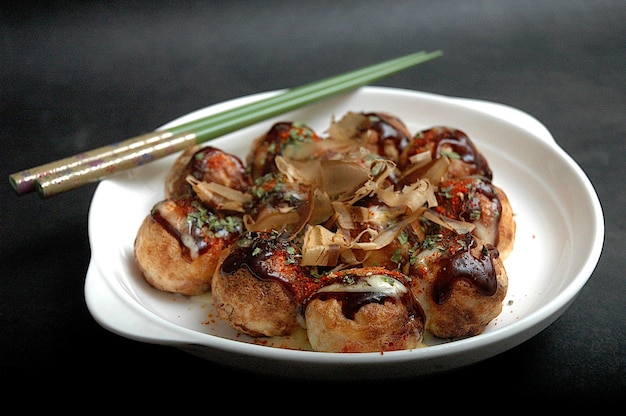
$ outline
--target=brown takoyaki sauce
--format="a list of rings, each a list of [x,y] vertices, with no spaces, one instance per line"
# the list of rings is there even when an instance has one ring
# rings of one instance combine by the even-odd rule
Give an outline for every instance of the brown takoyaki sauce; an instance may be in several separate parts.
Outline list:
[[[293,122],[278,122],[272,126],[266,134],[259,139],[257,154],[247,160],[247,168],[250,177],[254,180],[268,173],[276,171],[275,159],[277,155],[284,154],[286,146],[314,140],[320,140],[319,136],[309,127],[301,123]]]
[[[459,279],[465,279],[475,286],[478,291],[485,296],[492,296],[496,293],[497,287],[497,279],[496,272],[493,265],[493,260],[499,256],[497,249],[490,245],[484,245],[481,250],[481,255],[477,258],[472,255],[471,249],[476,247],[477,241],[468,233],[458,237],[462,242],[460,249],[440,258],[440,268],[433,285],[432,296],[437,304],[443,304],[448,300],[451,294],[454,282]]]
[[[336,299],[341,305],[343,315],[348,319],[353,320],[356,314],[362,306],[371,303],[383,304],[387,300],[395,302],[399,300],[391,295],[377,292],[318,292],[310,299],[318,299],[323,300]],[[399,301],[403,302],[407,307],[408,315],[413,317],[418,320],[424,320],[424,311],[411,293],[408,292],[402,295]]]
[[[479,219],[483,210],[480,203],[479,194],[481,194],[492,202],[492,211],[500,215],[502,210],[502,206],[494,188],[489,180],[476,177],[468,177],[459,179],[447,180],[440,183],[437,195],[438,206],[434,209],[438,212],[448,217],[471,222],[475,221]]]
[[[376,291],[373,287],[372,291],[345,291],[337,290],[316,292],[309,300],[318,299],[323,300],[336,299],[341,306],[343,315],[348,319],[353,320],[360,308],[367,304],[374,303],[383,305],[386,301],[397,302],[402,302],[407,309],[408,315],[420,321],[424,322],[425,318],[425,314],[421,306],[409,288],[409,284],[405,276],[393,271],[385,270],[380,272],[387,279],[392,279],[397,281],[403,285],[407,290],[398,296],[392,294]],[[333,281],[340,281],[347,285],[357,283],[355,282],[367,276],[354,274],[348,269],[343,272],[339,272]],[[374,270],[371,274],[378,274]]]
[[[472,174],[483,176],[491,180],[492,178],[492,172],[485,157],[478,151],[474,144],[466,134],[461,130],[443,127],[435,127],[430,129],[424,130],[416,135],[410,145],[410,149],[431,149],[431,154],[434,160],[444,154],[456,158],[474,167]],[[412,154],[418,153],[414,151]],[[450,151],[454,152],[451,155]]]
[[[253,198],[249,204],[248,210],[256,216],[262,208],[269,207],[276,209],[284,207],[296,207],[308,198],[309,191],[309,187],[298,182],[290,182],[286,176],[280,172],[272,172],[258,178],[250,189]]]
[[[250,182],[246,174],[246,169],[242,161],[236,156],[210,146],[206,146],[197,151],[191,158],[189,168],[189,173],[195,178],[201,181],[210,182],[216,182],[237,190],[244,191],[250,186]]]
[[[154,206],[151,211],[151,217],[169,233],[178,240],[181,248],[181,253],[184,259],[191,262],[197,256],[206,253],[210,248],[211,243],[215,237],[233,241],[241,234],[243,227],[241,219],[237,217],[221,217],[206,209],[195,197],[185,197],[176,199],[161,201]]]
[[[378,138],[377,143],[378,149],[377,153],[383,156],[387,155],[386,147],[390,141],[399,152],[406,147],[410,140],[410,137],[406,134],[406,130],[401,121],[391,116],[384,115],[377,113],[365,113],[364,115],[368,117],[369,123],[366,128],[373,130],[378,134]]]
[[[299,251],[294,244],[276,232],[249,232],[240,239],[223,262],[220,271],[223,276],[232,275],[242,268],[246,268],[253,276],[260,280],[280,282],[299,305],[320,287],[321,283],[307,273],[305,268],[301,267]]]

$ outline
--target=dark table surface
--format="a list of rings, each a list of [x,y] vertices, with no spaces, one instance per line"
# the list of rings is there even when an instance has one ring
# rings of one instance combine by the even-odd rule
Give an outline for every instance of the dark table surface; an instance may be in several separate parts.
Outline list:
[[[96,323],[86,307],[83,290],[90,254],[87,226],[89,207],[96,183],[46,200],[34,195],[15,196],[7,180],[11,173],[146,132],[195,109],[243,95],[298,85],[415,51],[442,49],[445,56],[375,84],[504,103],[529,113],[545,124],[561,147],[580,165],[595,187],[605,214],[606,232],[603,251],[595,271],[572,305],[550,326],[526,342],[492,358],[453,371],[410,379],[352,383],[359,388],[383,387],[383,395],[401,387],[400,394],[414,390],[427,399],[438,392],[473,399],[474,404],[496,397],[510,397],[507,409],[543,398],[566,402],[606,403],[623,400],[626,392],[625,222],[626,58],[626,2],[568,0],[546,1],[458,1],[371,1],[173,2],[60,2],[54,5],[25,1],[15,6],[3,1],[0,11],[0,169],[6,185],[1,186],[0,377],[14,377],[13,387],[63,388],[96,385],[99,394],[134,392],[135,386],[158,385],[155,394],[215,395],[203,384],[191,380],[235,380],[238,394],[270,388],[279,394],[290,386],[331,390],[340,383],[282,379],[236,370],[192,356],[173,347],[141,343],[111,333]]]

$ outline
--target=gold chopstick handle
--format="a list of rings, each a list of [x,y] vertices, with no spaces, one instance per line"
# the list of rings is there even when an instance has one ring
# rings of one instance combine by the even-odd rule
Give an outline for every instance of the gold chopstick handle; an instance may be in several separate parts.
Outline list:
[[[60,171],[50,174],[46,177],[36,178],[33,185],[41,197],[45,198],[77,188],[91,182],[95,182],[123,171],[152,161],[180,151],[196,144],[197,137],[195,133],[184,133],[173,135],[168,131],[153,134],[148,143],[144,142],[142,146],[134,145],[125,152],[113,152],[109,155],[95,160],[88,164],[81,164],[67,170],[67,165]],[[127,141],[137,140],[134,138]]]
[[[173,134],[168,131],[155,131],[141,135],[119,142],[81,153],[59,160],[25,170],[9,175],[9,181],[16,194],[21,195],[34,191],[36,188],[36,182],[41,181],[46,182],[66,171],[70,172],[73,170],[82,169],[83,166],[91,166],[96,167],[107,160],[136,150],[147,146],[154,145],[169,139]]]

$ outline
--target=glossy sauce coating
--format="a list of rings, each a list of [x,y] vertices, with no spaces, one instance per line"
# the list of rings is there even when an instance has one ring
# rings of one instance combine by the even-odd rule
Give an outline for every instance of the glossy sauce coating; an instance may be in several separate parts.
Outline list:
[[[384,304],[385,300],[394,302],[398,299],[385,293],[371,292],[338,292],[319,292],[313,295],[312,299],[317,299],[324,300],[335,299],[341,304],[343,315],[348,319],[354,319],[356,313],[365,305],[371,303]],[[421,307],[410,293],[402,294],[401,302],[404,303],[408,310],[410,315],[417,319],[424,319],[424,313]]]
[[[246,161],[249,176],[253,181],[268,173],[277,171],[275,160],[276,156],[288,153],[288,147],[291,145],[296,145],[300,143],[320,140],[320,137],[309,127],[301,123],[289,122],[278,122],[271,127],[264,135],[258,138],[253,145],[253,149],[249,154]]]
[[[190,175],[201,181],[208,182],[215,182],[237,190],[244,191],[250,186],[250,182],[245,172],[245,167],[242,161],[236,156],[210,146],[202,148],[194,153],[190,161]]]
[[[423,322],[425,318],[424,311],[410,290],[406,276],[396,271],[392,271],[381,267],[365,267],[367,268],[349,269],[328,276],[328,280],[325,284],[326,288],[333,284],[340,283],[339,287],[328,290],[319,290],[309,300],[317,299],[324,300],[335,299],[341,304],[343,315],[348,319],[354,319],[356,313],[365,305],[371,303],[383,304],[387,301],[402,302],[407,309],[408,315]],[[371,290],[351,290],[350,286],[358,283],[373,276],[394,281],[403,288],[392,293],[372,287]]]
[[[474,177],[468,177],[463,179],[442,181],[439,186],[438,199],[439,206],[436,208],[438,212],[453,218],[458,218],[470,222],[476,219],[480,214],[481,208],[477,193],[481,194],[500,206],[495,190],[491,185],[490,181]]]
[[[261,212],[265,210],[270,210],[274,211],[290,207],[295,208],[309,197],[309,187],[301,183],[289,181],[285,175],[279,172],[271,172],[257,179],[250,190],[253,198],[247,207],[248,212],[256,216]]]
[[[214,147],[196,145],[184,151],[175,161],[167,176],[165,183],[165,191],[166,197],[171,198],[194,195],[194,191],[186,178],[190,176],[201,182],[213,182],[237,190],[244,192],[249,188],[250,182],[243,162],[236,156]]]
[[[496,293],[498,286],[497,275],[493,263],[499,256],[498,250],[490,244],[483,244],[479,251],[479,257],[472,254],[478,246],[477,240],[471,233],[459,234],[449,230],[444,230],[439,234],[433,233],[427,237],[426,243],[432,245],[429,249],[419,252],[418,256],[426,255],[427,257],[420,267],[415,268],[415,278],[422,279],[426,278],[426,274],[435,273],[435,275],[430,277],[432,284],[431,296],[433,301],[438,304],[444,304],[449,298],[456,281],[462,279],[470,283],[481,295],[489,297]]]
[[[308,275],[305,269],[301,267],[297,247],[288,240],[273,232],[252,232],[246,234],[232,250],[222,263],[220,273],[224,276],[232,275],[242,268],[246,269],[256,278],[260,280],[267,280],[280,282],[291,296],[296,304],[300,305],[321,286],[320,281]]]
[[[363,114],[368,118],[369,122],[365,130],[373,130],[376,134],[376,140],[375,144],[377,148],[376,153],[382,156],[385,156],[392,160],[397,161],[400,153],[408,144],[410,140],[410,136],[406,127],[400,119],[384,113],[369,112]]]
[[[237,238],[242,231],[242,221],[237,217],[228,217],[222,218],[208,210],[196,199],[192,197],[187,197],[162,201],[154,206],[151,212],[151,217],[171,235],[176,238],[181,247],[182,255],[187,261],[192,261],[196,257],[207,252],[216,238],[232,242]]]
[[[441,182],[436,196],[438,204],[435,210],[441,214],[450,218],[476,224],[481,224],[491,232],[487,233],[481,230],[479,237],[492,244],[498,246],[498,227],[502,212],[502,205],[495,188],[489,179],[473,176],[471,177],[449,179]]]
[[[437,159],[443,155],[450,157],[454,161],[462,162],[463,167],[453,167],[450,171],[450,176],[459,177],[473,175],[479,175],[491,180],[492,178],[492,172],[485,157],[481,153],[467,135],[461,130],[445,127],[435,127],[422,131],[415,135],[412,141],[406,148],[401,159],[402,168],[408,164],[408,157],[424,151],[430,151],[433,159]]]
[[[486,296],[492,296],[496,293],[497,287],[497,283],[496,274],[493,265],[493,258],[498,256],[497,250],[491,246],[483,246],[482,255],[478,258],[474,257],[469,251],[476,246],[476,241],[467,234],[463,236],[464,245],[467,249],[457,251],[448,257],[444,257],[441,262],[441,268],[434,285],[433,290],[433,298],[439,304],[446,302],[450,295],[453,283],[459,279],[464,279],[472,283],[480,293]]]

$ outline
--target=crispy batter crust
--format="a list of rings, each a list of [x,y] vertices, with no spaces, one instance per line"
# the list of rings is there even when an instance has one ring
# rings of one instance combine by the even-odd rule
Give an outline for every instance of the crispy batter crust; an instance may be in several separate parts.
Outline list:
[[[300,326],[298,319],[298,308],[293,299],[281,282],[274,280],[262,280],[253,275],[247,267],[241,267],[233,273],[222,273],[220,265],[229,253],[225,252],[221,257],[212,280],[212,289],[213,301],[219,317],[241,332],[254,336],[280,336],[290,334]]]
[[[370,352],[400,350],[417,348],[422,340],[422,329],[418,321],[409,316],[406,309],[402,304],[388,300],[382,304],[372,303],[367,304],[360,308],[353,319],[346,318],[342,311],[341,304],[335,299],[322,300],[318,299],[313,299],[306,308],[305,319],[309,341],[314,351],[333,352]]]
[[[186,149],[178,156],[168,172],[165,181],[165,198],[172,198],[191,193],[191,187],[186,181],[186,177],[190,171],[189,164],[194,154],[201,148],[199,145],[195,145]]]
[[[398,272],[388,270],[382,267],[365,267],[344,270],[335,274],[337,276],[328,283],[334,288],[329,291],[322,290],[312,297],[305,307],[305,320],[309,342],[315,351],[330,352],[374,352],[413,349],[418,347],[423,339],[424,323],[423,311],[410,291],[406,277]],[[399,287],[395,293],[386,292],[371,286],[355,291],[349,288],[369,277],[380,278],[384,281],[397,283],[393,286]]]
[[[138,231],[134,244],[134,253],[137,265],[147,282],[154,287],[160,290],[188,295],[196,295],[204,293],[210,290],[212,276],[217,264],[217,256],[223,247],[219,241],[207,252],[199,256],[192,261],[188,261],[183,257],[179,241],[148,215],[143,221]]]
[[[513,250],[516,231],[516,224],[512,207],[506,193],[501,188],[494,186],[502,207],[500,219],[498,227],[498,240],[497,247],[500,253],[500,256],[503,260],[509,257],[509,256]]]

